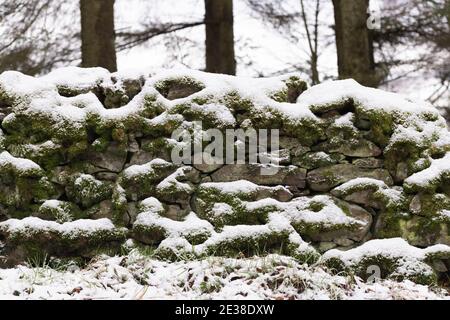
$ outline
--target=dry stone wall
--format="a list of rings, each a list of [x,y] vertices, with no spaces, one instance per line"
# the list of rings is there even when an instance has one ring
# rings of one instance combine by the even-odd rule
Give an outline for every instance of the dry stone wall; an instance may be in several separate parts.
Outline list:
[[[433,280],[437,272],[447,272],[450,240],[450,136],[445,121],[431,105],[409,101],[395,94],[363,87],[352,80],[330,82],[309,88],[296,74],[268,79],[253,79],[209,74],[185,69],[110,74],[104,69],[63,68],[38,79],[11,71],[0,74],[0,223],[1,255],[4,266],[19,263],[39,252],[52,256],[88,258],[102,252],[120,254],[134,246],[154,247],[156,257],[169,260],[199,258],[210,255],[238,256],[276,252],[293,256],[307,263],[323,262],[338,270],[360,270],[371,261],[381,261],[385,276],[405,276],[406,269],[420,282]],[[200,163],[182,165],[172,162],[171,151],[181,143],[171,137],[179,127],[191,132],[196,121],[202,121],[202,129],[279,129],[279,149],[278,164],[248,163],[240,164]],[[260,171],[271,166],[277,168],[274,175],[263,175]],[[410,268],[404,268],[400,261],[408,261]]]

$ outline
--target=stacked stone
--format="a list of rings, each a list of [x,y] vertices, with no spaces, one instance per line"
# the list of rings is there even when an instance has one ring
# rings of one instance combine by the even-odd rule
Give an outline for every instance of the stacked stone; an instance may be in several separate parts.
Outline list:
[[[305,82],[291,75],[274,79],[242,79],[187,70],[129,75],[111,74],[101,68],[89,69],[65,68],[41,78],[32,78],[12,71],[0,74],[0,218],[0,232],[3,260],[8,264],[20,262],[39,252],[59,256],[91,257],[100,252],[119,253],[132,238],[136,246],[153,246],[157,257],[168,259],[200,258],[209,255],[236,256],[276,252],[291,255],[310,264],[320,260],[321,254],[333,248],[347,249],[356,248],[369,240],[400,237],[413,246],[427,247],[437,244],[450,245],[450,136],[443,118],[432,106],[414,104],[389,93],[362,87],[351,80],[333,82],[308,89]],[[271,165],[254,163],[238,164],[193,164],[179,165],[172,162],[170,151],[180,143],[170,137],[177,128],[192,130],[194,121],[202,121],[203,129],[280,129],[279,151],[280,162],[274,175],[261,175],[261,169]],[[441,246],[421,260],[439,267],[439,272],[447,272],[449,251],[447,246]],[[336,253],[330,260],[336,266]]]

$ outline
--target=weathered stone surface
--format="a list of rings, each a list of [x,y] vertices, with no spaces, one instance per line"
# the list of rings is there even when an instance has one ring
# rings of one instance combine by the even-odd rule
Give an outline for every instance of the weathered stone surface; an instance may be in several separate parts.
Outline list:
[[[188,78],[176,80],[168,80],[159,84],[157,87],[161,94],[169,100],[173,100],[187,97],[203,89],[203,85],[200,83]]]
[[[359,159],[354,159],[352,162],[352,164],[361,168],[371,168],[369,169],[376,168],[382,168],[383,166],[383,159],[371,158],[357,158]]]
[[[384,181],[388,186],[393,184],[392,178],[387,170],[381,169],[368,169],[362,168],[349,164],[338,164],[330,166],[316,169],[309,172],[308,171],[307,178],[308,185],[312,190],[325,192],[338,185],[356,178],[361,177],[372,178]]]
[[[242,165],[226,165],[212,174],[211,176],[214,182],[228,182],[242,179],[250,181],[257,184],[266,185],[281,185],[294,186],[300,188],[304,188],[306,183],[306,170],[295,166],[265,166],[257,164],[244,164]],[[262,172],[263,168],[270,169],[275,174],[269,174],[263,175]]]
[[[450,245],[450,235],[449,231],[450,223],[448,219],[430,219],[430,217],[414,216],[406,214],[402,215],[398,214],[394,215],[387,212],[380,215],[376,222],[374,230],[374,236],[382,238],[400,237],[407,240],[412,246],[425,247],[438,243]]]
[[[301,156],[297,156],[293,158],[293,164],[302,168],[309,169],[313,169],[327,166],[338,163],[340,156],[330,155],[324,152],[310,152],[312,153],[307,153]]]
[[[101,152],[92,152],[87,155],[90,163],[95,166],[101,169],[110,171],[118,173],[122,171],[124,167],[126,160],[127,156],[127,152],[125,147],[117,142],[111,142],[105,150]]]
[[[369,206],[373,208],[380,209],[382,208],[383,204],[378,201],[374,201],[372,197],[373,191],[369,190],[363,190],[361,191],[357,191],[350,194],[344,197],[344,200],[362,205]]]
[[[141,150],[139,150],[139,151],[132,154],[130,161],[126,166],[137,165],[141,165],[147,163],[156,158],[152,153],[147,151]]]
[[[362,158],[373,157],[377,157],[382,154],[382,150],[372,142],[364,139],[362,139],[355,143],[347,143],[349,144],[344,143],[337,147],[333,147],[328,150],[332,153],[340,153],[346,156]]]
[[[362,223],[357,224],[350,228],[345,228],[343,227],[336,230],[328,231],[325,232],[309,233],[306,235],[314,241],[319,242],[333,242],[339,245],[349,245],[353,244],[353,241],[359,241],[363,240],[368,233],[370,229],[372,222],[372,215],[368,212],[359,206],[341,201],[337,201],[338,205],[347,213],[347,215],[361,222]]]
[[[193,160],[194,160],[200,157],[203,160],[202,163],[196,163],[195,161],[191,161],[195,164],[192,165],[198,170],[203,173],[210,173],[214,171],[215,171],[223,166],[223,159],[216,158],[212,156],[208,153],[202,153],[202,155],[201,156],[195,155],[193,156]]]

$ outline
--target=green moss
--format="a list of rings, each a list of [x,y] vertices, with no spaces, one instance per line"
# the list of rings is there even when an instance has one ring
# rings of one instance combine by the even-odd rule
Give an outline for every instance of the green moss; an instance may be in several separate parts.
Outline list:
[[[380,215],[378,224],[379,224],[374,235],[378,238],[389,238],[400,237],[408,241],[412,245],[424,247],[439,243],[448,243],[450,240],[450,236],[449,232],[450,228],[450,221],[444,221],[441,219],[402,214],[400,213],[387,212]]]
[[[98,203],[103,200],[110,198],[112,194],[112,184],[109,182],[103,182],[96,179],[90,175],[83,174],[79,175],[72,176],[70,185],[66,186],[66,191],[68,198],[72,201],[81,205],[86,208]]]
[[[204,84],[197,80],[191,77],[186,76],[182,77],[175,77],[166,79],[158,82],[154,85],[155,89],[159,92],[165,97],[170,97],[170,93],[171,89],[180,90],[182,87],[186,92],[185,97],[190,94],[186,94],[188,93],[193,94],[191,93],[197,92],[205,88]]]
[[[16,157],[25,158],[29,159],[35,162],[45,169],[50,169],[65,161],[64,160],[64,151],[62,146],[55,144],[51,141],[48,141],[45,143],[33,145],[31,144],[12,144],[8,141],[8,148],[11,154]]]
[[[247,112],[251,111],[254,107],[254,106],[253,102],[249,99],[245,99],[241,97],[237,91],[233,91],[224,95],[220,102],[224,103],[225,106],[233,112],[233,114],[237,113],[238,112]]]
[[[115,224],[123,226],[125,221],[124,217],[127,213],[127,206],[128,204],[125,190],[118,184],[116,184],[113,188],[112,196],[113,216],[113,220]]]
[[[311,146],[324,139],[325,135],[323,124],[316,120],[309,118],[304,118],[300,120],[293,120],[287,119],[280,128],[282,129],[280,134],[285,134],[288,136],[294,137],[298,139],[300,145],[305,146]]]
[[[293,158],[293,164],[300,166],[302,168],[309,169],[313,169],[327,166],[338,163],[340,159],[338,155],[333,154],[329,155],[322,152],[310,152]]]
[[[223,193],[218,189],[212,187],[208,188],[202,185],[197,190],[197,197],[196,204],[199,217],[207,220],[215,226],[215,227],[220,228],[226,225],[251,224],[249,225],[262,224],[267,223],[267,214],[277,209],[272,206],[268,206],[252,211],[247,210],[243,200],[253,200],[256,194],[254,192],[234,194]],[[231,214],[216,216],[213,208],[216,203],[221,203],[229,205],[232,209]]]
[[[206,254],[209,255],[233,257],[237,257],[243,254],[249,256],[266,254],[273,252],[281,253],[286,252],[289,241],[289,232],[276,232],[274,231],[269,234],[261,234],[249,236],[244,235],[231,239],[224,239],[206,248]]]
[[[308,86],[307,83],[296,76],[292,76],[285,80],[286,88],[276,92],[272,93],[270,97],[274,100],[278,102],[295,103],[298,97],[302,93],[307,90]]]
[[[55,200],[53,201],[47,201],[42,204],[38,211],[40,217],[43,217],[50,220],[53,220],[59,223],[69,222],[77,219],[78,218],[83,218],[81,210],[73,203],[64,201],[59,201]]]
[[[418,210],[412,213],[422,216],[431,218],[435,217],[440,216],[442,210],[450,210],[450,197],[444,194],[439,193],[433,194],[425,193],[421,193],[413,198],[413,204],[417,205]]]
[[[162,241],[169,236],[168,232],[163,226],[155,224],[151,225],[136,224],[136,222],[133,226],[133,238],[138,240],[146,244],[155,245],[159,244]]]
[[[165,162],[163,163],[157,163],[147,164],[139,167],[141,168],[145,167],[140,174],[129,174],[125,171],[123,171],[119,178],[119,182],[126,192],[127,198],[134,201],[144,199],[148,197],[156,195],[156,185],[169,175],[175,171],[176,167],[173,163]]]
[[[110,140],[106,137],[102,136],[104,137],[100,137],[93,141],[93,142],[91,145],[96,152],[105,152],[110,142]]]
[[[356,109],[357,123],[361,118],[370,122],[370,130],[367,138],[375,143],[380,146],[385,147],[389,142],[391,136],[394,130],[394,119],[399,119],[403,115],[393,112],[388,112],[381,109],[367,109],[357,104]]]

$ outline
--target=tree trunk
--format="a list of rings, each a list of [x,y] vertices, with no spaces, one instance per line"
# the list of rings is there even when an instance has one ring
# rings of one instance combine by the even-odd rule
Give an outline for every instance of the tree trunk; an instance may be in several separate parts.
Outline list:
[[[337,51],[339,79],[353,78],[363,85],[376,87],[381,79],[377,76],[374,64],[374,60],[372,40],[367,24],[368,16],[369,0],[333,0],[335,21],[335,32]]]
[[[102,67],[107,69],[111,72],[117,71],[115,44],[114,15],[114,0],[80,0],[81,24],[82,58],[82,67]]]
[[[235,75],[236,71],[236,66],[234,50],[233,14],[233,0],[205,0],[205,17],[206,39],[206,71],[209,72]]]

